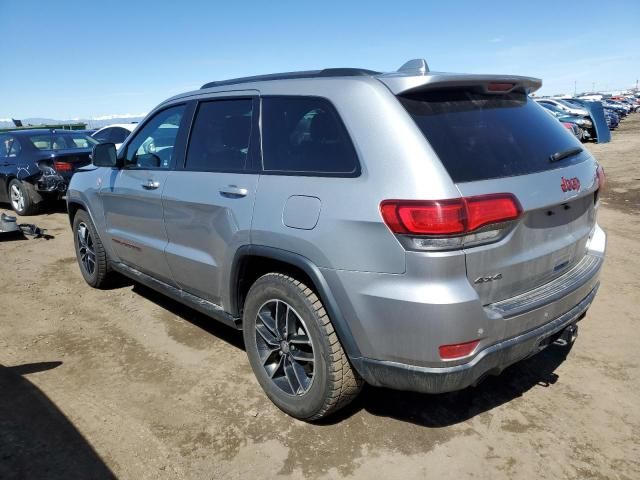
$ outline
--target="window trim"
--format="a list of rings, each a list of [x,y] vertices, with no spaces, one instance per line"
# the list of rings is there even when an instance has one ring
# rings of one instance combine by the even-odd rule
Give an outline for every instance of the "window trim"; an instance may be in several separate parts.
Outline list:
[[[362,174],[361,161],[357,150],[349,132],[338,110],[329,98],[317,95],[289,95],[276,94],[272,95],[260,95],[259,128],[259,174],[266,175],[292,176],[311,177],[344,178],[359,178]],[[268,170],[264,168],[263,140],[262,121],[263,109],[262,100],[272,98],[289,98],[317,100],[324,102],[332,109],[339,123],[346,135],[347,139],[351,145],[355,158],[355,167],[353,172],[325,172],[303,171],[279,170]]]
[[[259,151],[259,117],[258,113],[259,109],[259,99],[257,95],[230,95],[228,96],[218,96],[198,99],[194,101],[194,109],[188,129],[184,156],[181,163],[176,169],[190,172],[213,173],[255,174],[259,173],[257,166],[257,158]],[[243,170],[225,169],[195,169],[187,167],[187,162],[189,150],[191,143],[194,127],[201,104],[222,101],[229,101],[232,100],[252,100],[252,114],[251,127],[249,137],[249,148],[247,156],[247,161]]]
[[[173,104],[167,105],[162,108],[155,111],[144,120],[137,130],[136,134],[128,137],[121,147],[121,154],[117,156],[122,162],[122,170],[141,171],[170,171],[175,170],[179,160],[178,155],[184,156],[185,147],[184,143],[184,134],[187,124],[186,122],[191,122],[193,115],[193,105],[188,102],[179,102]],[[174,154],[171,162],[167,168],[157,167],[140,167],[127,165],[126,159],[129,148],[131,144],[141,133],[148,124],[159,115],[167,110],[181,106],[185,107],[183,113],[178,130],[174,147]]]

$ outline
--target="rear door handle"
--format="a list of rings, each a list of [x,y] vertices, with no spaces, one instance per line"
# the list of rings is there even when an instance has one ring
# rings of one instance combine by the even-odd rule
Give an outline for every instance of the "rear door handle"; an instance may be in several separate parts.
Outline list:
[[[158,181],[155,181],[151,179],[150,178],[147,182],[142,184],[142,187],[147,190],[153,190],[159,188],[160,184]]]
[[[240,198],[244,197],[248,194],[248,190],[245,188],[241,188],[235,185],[229,185],[220,189],[220,194],[225,197],[232,198]]]

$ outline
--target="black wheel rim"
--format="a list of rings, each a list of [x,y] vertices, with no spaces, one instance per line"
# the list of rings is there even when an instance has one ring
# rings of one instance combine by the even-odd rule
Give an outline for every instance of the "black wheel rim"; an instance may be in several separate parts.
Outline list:
[[[282,300],[275,299],[267,302],[260,307],[256,320],[256,344],[260,361],[269,378],[279,389],[288,394],[296,396],[304,395],[312,385],[314,373],[314,352],[307,328],[302,319],[292,307]]]
[[[93,239],[89,229],[85,223],[81,222],[78,226],[77,230],[78,248],[80,256],[80,262],[85,272],[90,275],[94,274],[96,266],[96,260]]]

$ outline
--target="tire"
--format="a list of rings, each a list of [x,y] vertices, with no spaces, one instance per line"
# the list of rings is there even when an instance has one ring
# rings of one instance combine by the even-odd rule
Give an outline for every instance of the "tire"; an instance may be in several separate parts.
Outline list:
[[[246,351],[253,371],[266,394],[277,407],[293,417],[307,421],[314,421],[332,414],[352,401],[362,389],[363,382],[348,360],[322,303],[313,291],[301,282],[287,275],[276,273],[269,273],[259,278],[251,287],[245,301],[243,319],[243,333]],[[285,335],[281,334],[283,329],[278,327],[276,319],[280,319],[280,327],[287,326]]]
[[[74,217],[73,225],[75,252],[81,272],[86,282],[91,286],[95,288],[103,288],[107,286],[109,281],[113,275],[107,254],[88,213],[84,210],[78,210]]]
[[[9,184],[8,189],[9,200],[13,210],[20,216],[27,216],[37,214],[39,210],[39,205],[34,201],[29,187],[23,182],[17,179],[12,179]]]

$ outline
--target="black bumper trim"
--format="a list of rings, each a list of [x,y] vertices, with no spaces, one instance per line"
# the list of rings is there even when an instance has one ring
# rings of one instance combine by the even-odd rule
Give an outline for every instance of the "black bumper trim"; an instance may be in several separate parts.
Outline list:
[[[599,287],[598,283],[586,297],[570,310],[551,321],[530,331],[488,347],[481,351],[468,363],[450,367],[424,367],[366,358],[351,359],[355,367],[368,384],[401,390],[428,393],[442,393],[460,390],[477,383],[489,374],[498,374],[509,366],[543,350],[548,344],[545,340],[580,320],[591,304]]]

